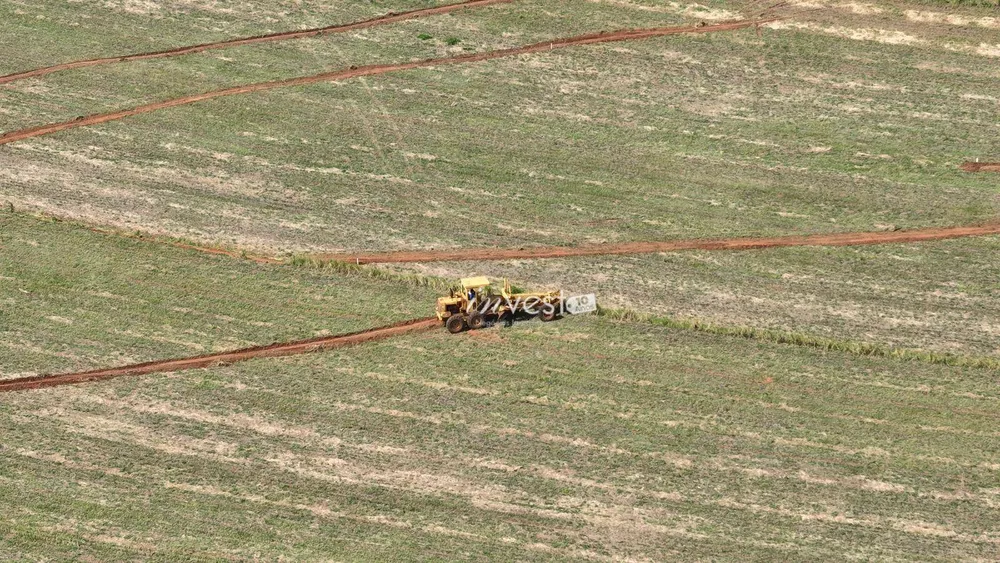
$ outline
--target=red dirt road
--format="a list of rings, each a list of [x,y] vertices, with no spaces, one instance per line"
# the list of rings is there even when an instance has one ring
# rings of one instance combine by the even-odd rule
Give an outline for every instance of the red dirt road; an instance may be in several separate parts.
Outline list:
[[[1000,223],[978,226],[918,229],[887,232],[864,232],[785,236],[758,238],[702,239],[601,244],[567,247],[544,246],[513,249],[483,248],[444,250],[346,254],[330,254],[314,255],[318,260],[333,260],[363,264],[386,263],[413,263],[447,261],[533,259],[609,255],[621,255],[693,250],[728,250],[732,251],[800,246],[848,246],[909,243],[1000,234]]]
[[[42,76],[60,71],[123,62],[179,56],[215,49],[220,49],[287,40],[353,31],[418,18],[444,14],[458,10],[511,2],[514,0],[469,0],[459,3],[398,13],[391,13],[365,21],[296,31],[282,32],[258,36],[221,41],[146,53],[74,61],[11,74],[0,77],[0,85],[23,79]]]
[[[863,232],[715,239],[688,239],[574,246],[546,246],[514,248],[476,248],[418,251],[403,251],[311,254],[305,257],[323,261],[330,260],[359,264],[436,262],[443,261],[536,259],[603,255],[622,255],[691,250],[728,250],[735,251],[797,246],[851,246],[910,243],[983,236],[1000,235],[1000,222],[976,225],[891,231]],[[187,243],[90,226],[84,226],[89,230],[103,234],[126,237],[153,243],[164,244],[214,255],[222,255],[263,264],[289,264],[287,259],[244,251]]]
[[[987,162],[965,162],[959,167],[966,172],[1000,172],[1000,162],[995,163]]]
[[[115,368],[75,373],[27,377],[0,381],[0,393],[82,383],[119,377],[202,368],[219,365],[224,365],[256,358],[287,356],[349,346],[439,327],[441,322],[435,317],[407,321],[395,324],[353,333],[243,349],[234,351],[193,357],[150,362]]]
[[[65,130],[118,120],[128,117],[217,98],[329,81],[335,81],[429,67],[471,63],[553,50],[568,47],[610,42],[617,42],[680,34],[699,34],[743,29],[772,21],[768,20],[744,20],[704,26],[683,26],[627,30],[604,33],[598,33],[553,40],[522,47],[396,64],[370,65],[291,79],[251,84],[197,94],[149,104],[125,110],[81,117],[74,120],[50,124],[9,132],[0,137],[0,145],[45,135]]]

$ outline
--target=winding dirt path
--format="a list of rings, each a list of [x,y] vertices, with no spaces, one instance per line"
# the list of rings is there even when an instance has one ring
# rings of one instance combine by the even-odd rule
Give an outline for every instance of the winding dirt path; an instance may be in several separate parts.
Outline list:
[[[223,97],[304,85],[327,81],[335,81],[429,67],[472,63],[569,47],[601,43],[625,41],[680,34],[700,34],[736,30],[763,24],[774,19],[762,20],[745,20],[702,26],[682,26],[639,29],[597,33],[547,41],[522,47],[396,64],[369,65],[290,79],[250,84],[202,93],[144,105],[130,109],[80,117],[74,120],[50,124],[9,132],[0,137],[0,145],[37,137],[65,130],[118,120],[132,116]]]
[[[964,162],[960,167],[963,171],[970,172],[1000,172],[1000,162],[995,163],[987,162]]]
[[[391,13],[364,21],[296,31],[282,32],[258,36],[227,40],[146,53],[74,61],[0,76],[0,85],[28,78],[42,76],[60,71],[122,62],[172,57],[212,50],[303,38],[329,34],[342,33],[413,19],[444,14],[463,9],[481,7],[495,4],[508,3],[515,0],[467,0],[459,3],[398,13]]]
[[[886,232],[863,232],[784,236],[760,238],[698,239],[585,245],[574,247],[543,246],[512,249],[485,248],[345,254],[324,254],[313,256],[321,260],[334,260],[360,264],[437,262],[443,261],[532,259],[608,255],[620,255],[692,250],[728,250],[732,251],[801,246],[848,246],[910,243],[1000,234],[1000,223],[975,226],[917,229]]]
[[[691,250],[734,251],[800,246],[852,246],[915,243],[960,238],[1000,235],[1000,221],[966,226],[921,228],[894,231],[858,232],[762,237],[748,237],[713,239],[684,239],[661,241],[645,241],[574,246],[547,246],[508,248],[496,248],[484,247],[459,249],[371,252],[315,253],[303,257],[323,261],[331,260],[359,264],[440,262],[444,261],[538,259],[606,255],[624,255]],[[163,244],[213,255],[222,255],[263,264],[281,265],[290,263],[289,259],[237,249],[236,250],[183,242],[82,224],[86,229],[100,234],[130,238],[150,243]]]
[[[0,381],[0,392],[7,392],[34,389],[103,380],[124,376],[131,376],[209,367],[229,364],[256,358],[288,356],[349,346],[439,327],[441,322],[435,317],[427,317],[358,332],[299,341],[247,348],[235,351],[144,363],[114,368],[75,373],[27,377]]]

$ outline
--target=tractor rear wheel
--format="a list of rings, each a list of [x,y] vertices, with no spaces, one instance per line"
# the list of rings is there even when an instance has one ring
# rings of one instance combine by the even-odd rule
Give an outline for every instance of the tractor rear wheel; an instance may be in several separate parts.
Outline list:
[[[473,312],[475,313],[470,314],[467,321],[468,326],[470,330],[477,330],[482,328],[486,325],[486,320],[484,316],[477,312]]]
[[[446,322],[446,327],[449,332],[453,334],[459,333],[463,331],[465,327],[465,322],[461,315],[456,314],[448,318]]]

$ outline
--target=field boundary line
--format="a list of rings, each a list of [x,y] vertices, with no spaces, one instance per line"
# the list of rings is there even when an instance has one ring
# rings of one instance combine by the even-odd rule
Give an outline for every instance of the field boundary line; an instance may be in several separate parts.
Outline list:
[[[735,251],[804,246],[855,246],[909,243],[994,235],[1000,234],[1000,222],[969,226],[920,228],[894,231],[855,232],[823,234],[711,239],[696,239],[596,244],[577,246],[550,246],[507,248],[478,248],[418,251],[396,251],[372,253],[335,253],[314,255],[315,259],[361,264],[396,263],[416,263],[448,261],[537,259],[610,255],[627,255],[692,250],[721,251]]]
[[[119,56],[113,56],[73,61],[0,76],[0,85],[24,79],[42,76],[61,71],[123,62],[181,56],[216,49],[221,49],[347,32],[419,18],[450,13],[458,10],[511,2],[515,0],[467,0],[458,3],[397,13],[393,12],[363,21],[295,31],[280,32],[262,35],[225,40],[150,52]]]
[[[435,317],[425,317],[350,333],[247,348],[226,352],[148,362],[119,367],[53,375],[44,375],[0,380],[0,393],[82,383],[109,379],[118,377],[170,372],[231,364],[256,358],[283,357],[344,347],[431,329],[440,326],[440,321]]]
[[[132,233],[42,213],[16,212],[43,221],[67,222],[78,227],[100,234],[165,245],[212,255],[226,256],[262,264],[330,267],[335,266],[342,271],[359,266],[389,263],[418,263],[473,260],[490,261],[563,258],[612,255],[631,255],[691,250],[728,251],[764,250],[774,248],[813,246],[864,246],[913,243],[1000,235],[1000,222],[948,227],[917,228],[894,231],[868,231],[804,235],[782,235],[771,237],[752,237],[683,239],[574,246],[554,246],[520,247],[516,249],[481,248],[423,251],[398,251],[354,253],[298,253],[285,258],[245,250],[229,248],[153,234]]]
[[[473,63],[570,47],[612,42],[618,42],[681,34],[702,34],[751,28],[775,19],[761,20],[742,20],[702,26],[698,25],[635,29],[595,33],[545,41],[526,46],[402,63],[368,65],[288,79],[248,84],[146,104],[129,109],[79,117],[75,119],[12,131],[0,136],[1,145],[71,129],[94,125],[161,110],[223,97],[324,82],[336,81],[430,67]]]
[[[195,242],[176,239],[152,234],[146,235],[139,232],[131,233],[119,230],[86,224],[73,221],[71,223],[82,228],[98,234],[125,238],[138,241],[165,245],[187,250],[191,250],[206,254],[229,257],[261,264],[280,265],[289,264],[288,260],[273,256],[269,256],[238,249],[234,250],[218,246],[199,244]],[[46,215],[37,217],[41,220],[50,220],[63,221],[65,220]]]

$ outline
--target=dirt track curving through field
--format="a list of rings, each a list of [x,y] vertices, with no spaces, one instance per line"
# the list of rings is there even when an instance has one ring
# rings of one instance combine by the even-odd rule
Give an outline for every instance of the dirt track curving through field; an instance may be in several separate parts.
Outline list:
[[[542,246],[512,249],[484,248],[445,250],[344,254],[321,254],[313,257],[323,260],[334,260],[360,264],[437,262],[445,261],[533,259],[609,255],[621,255],[693,250],[728,250],[733,251],[802,246],[849,246],[911,243],[1000,234],[1000,223],[977,226],[917,229],[886,232],[864,232],[783,236],[763,238],[698,239],[585,245],[573,247]]]
[[[1000,162],[993,163],[991,162],[964,162],[960,167],[963,171],[970,172],[1000,172]]]
[[[82,383],[114,378],[210,367],[259,358],[287,356],[349,346],[439,327],[441,322],[435,317],[407,321],[386,326],[353,333],[249,348],[228,352],[144,363],[115,368],[75,373],[27,377],[0,381],[0,393]]]
[[[682,26],[627,30],[597,33],[547,41],[522,47],[396,64],[369,65],[285,80],[257,83],[202,93],[149,104],[125,110],[80,117],[74,120],[44,125],[10,132],[0,136],[0,145],[80,127],[94,125],[169,108],[200,102],[217,98],[329,81],[335,81],[429,67],[472,63],[546,51],[574,46],[633,40],[680,34],[700,34],[743,29],[772,21],[768,20],[745,20],[702,26]]]
[[[120,56],[99,58],[75,61],[0,76],[0,85],[23,79],[42,76],[60,71],[122,62],[155,59],[185,55],[211,50],[288,40],[353,31],[413,19],[449,13],[458,10],[511,2],[514,0],[467,0],[459,3],[398,13],[393,13],[363,21],[311,29],[277,33],[208,43],[159,51]]]
[[[445,261],[538,259],[606,255],[623,255],[692,250],[733,251],[802,246],[855,246],[914,243],[961,238],[1000,235],[1000,221],[967,226],[922,228],[892,231],[862,232],[713,239],[688,239],[583,245],[579,246],[547,246],[508,248],[478,248],[414,251],[320,253],[302,256],[306,258],[322,261],[337,261],[358,264],[439,262]],[[92,226],[84,226],[89,230],[103,234],[126,237],[216,255],[222,255],[263,264],[289,264],[288,259],[240,250],[233,250],[123,232]]]

